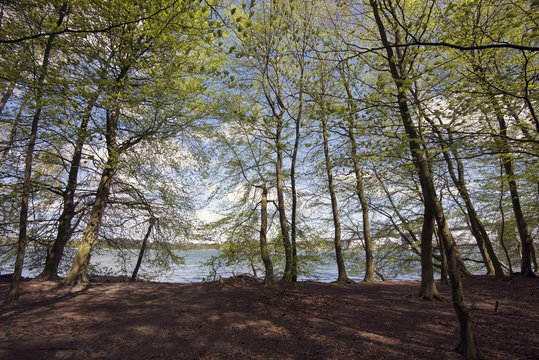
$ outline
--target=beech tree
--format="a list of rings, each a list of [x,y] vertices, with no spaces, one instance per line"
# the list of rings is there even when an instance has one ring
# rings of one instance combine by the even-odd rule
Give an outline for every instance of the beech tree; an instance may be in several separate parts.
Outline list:
[[[31,129],[25,156],[25,164],[24,177],[22,189],[19,226],[19,236],[17,253],[13,278],[11,284],[6,301],[8,303],[13,302],[18,296],[18,288],[21,277],[27,239],[27,227],[28,205],[31,188],[31,182],[33,158],[39,123],[44,101],[43,97],[45,78],[46,78],[55,36],[51,35],[47,39],[43,50],[41,66],[37,70],[39,74],[35,86],[35,98],[34,96],[35,108],[31,125]],[[68,12],[68,2],[66,1],[54,8],[57,15],[56,27],[60,27],[64,19]]]
[[[168,81],[178,87],[174,91],[184,91],[195,94],[200,93],[203,86],[200,81],[189,79],[185,82],[171,80],[178,74],[187,73],[194,68],[203,69],[205,64],[194,56],[201,56],[202,60],[210,58],[202,46],[213,38],[206,36],[207,30],[213,27],[207,23],[207,16],[210,10],[209,6],[191,3],[177,4],[162,12],[160,18],[140,24],[130,23],[130,19],[136,18],[140,11],[150,13],[163,8],[162,3],[152,3],[152,5],[134,4],[129,7],[115,9],[114,18],[125,17],[125,26],[111,30],[109,46],[115,55],[111,60],[113,77],[107,89],[108,100],[105,104],[106,113],[103,132],[106,140],[106,160],[100,178],[93,207],[81,243],[75,256],[71,270],[64,280],[65,284],[76,285],[87,283],[87,270],[91,253],[97,242],[99,230],[110,193],[114,177],[120,166],[123,153],[144,139],[158,134],[168,136],[172,133],[183,130],[195,119],[186,116],[190,109],[181,95],[178,104],[166,103],[170,108],[165,110],[161,106],[151,109],[152,103],[139,100],[141,96],[153,96],[156,100],[170,95]],[[141,83],[138,76],[145,73],[159,79],[156,83]],[[137,109],[140,115],[130,115]],[[148,121],[139,118],[143,113]],[[127,109],[124,104],[129,104],[133,109]],[[183,43],[179,39],[190,40]]]

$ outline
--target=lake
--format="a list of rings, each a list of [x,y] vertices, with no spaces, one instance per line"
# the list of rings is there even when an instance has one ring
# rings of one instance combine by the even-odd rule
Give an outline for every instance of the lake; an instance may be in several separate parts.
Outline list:
[[[183,257],[184,264],[171,264],[169,268],[163,269],[152,268],[151,261],[155,257],[155,253],[148,252],[139,274],[139,278],[152,281],[180,283],[196,283],[205,280],[224,278],[245,273],[253,273],[249,267],[229,265],[221,267],[212,277],[210,268],[203,265],[214,256],[219,254],[218,250],[188,250],[186,251],[174,251],[175,255]],[[125,275],[130,276],[137,260],[137,251],[103,250],[96,250],[91,257],[90,268],[90,273],[98,275]],[[310,280],[322,282],[331,282],[337,279],[337,269],[331,250],[323,254],[324,262],[314,264],[308,273],[298,276],[299,281]],[[420,280],[419,261],[414,261],[404,267],[402,263],[394,260],[379,265],[378,269],[383,268],[388,281]],[[27,252],[23,273],[23,277],[35,277],[41,272],[44,256],[43,249],[29,248]],[[352,257],[352,252],[348,252],[347,272],[350,278],[359,282],[363,277],[362,264],[361,251],[355,251]],[[0,274],[13,273],[14,254],[6,253],[7,248],[0,248]],[[76,249],[67,249],[67,255],[65,259],[60,265],[59,276],[66,276]],[[258,269],[257,276],[263,276],[263,270]]]

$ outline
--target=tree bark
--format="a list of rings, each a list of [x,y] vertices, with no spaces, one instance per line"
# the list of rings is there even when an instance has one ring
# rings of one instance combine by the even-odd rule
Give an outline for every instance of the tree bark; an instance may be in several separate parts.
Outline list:
[[[0,115],[2,114],[3,110],[9,99],[13,93],[15,86],[15,81],[13,80],[9,83],[8,87],[5,92],[0,101]]]
[[[432,207],[441,238],[448,253],[448,267],[452,294],[453,306],[460,325],[460,340],[457,350],[468,359],[483,358],[476,343],[472,328],[472,321],[464,300],[462,282],[457,266],[456,258],[455,243],[444,215],[443,208],[437,197],[432,176],[420,145],[420,139],[415,128],[408,105],[408,100],[405,94],[405,73],[400,69],[402,57],[396,57],[387,38],[385,27],[379,13],[377,0],[369,0],[382,43],[386,50],[389,68],[397,90],[397,101],[402,122],[408,138],[408,142],[415,166],[419,174],[425,203]]]
[[[121,152],[117,142],[118,123],[121,109],[121,100],[125,85],[128,71],[130,67],[127,65],[121,69],[115,83],[115,92],[110,113],[107,117],[106,131],[107,151],[108,158],[103,170],[97,190],[96,197],[90,216],[88,223],[83,233],[83,237],[76,254],[70,271],[63,281],[64,284],[74,286],[84,286],[88,283],[87,272],[91,254],[98,241],[98,235],[105,209],[107,205],[113,177],[117,169],[119,159]]]
[[[283,147],[281,139],[282,127],[282,119],[278,119],[276,133],[276,145],[277,155],[276,170],[277,190],[278,208],[282,239],[285,252],[285,267],[282,279],[281,280],[282,284],[286,286],[290,285],[292,281],[292,250],[286,214],[286,208],[284,198],[284,189],[282,172],[283,152]]]
[[[19,224],[19,237],[13,278],[10,285],[10,289],[7,296],[6,303],[10,303],[17,299],[18,295],[18,289],[21,278],[27,241],[27,226],[28,206],[31,189],[31,182],[33,155],[35,145],[37,138],[38,125],[43,106],[43,93],[44,83],[48,68],[52,48],[55,35],[50,35],[47,40],[44,52],[42,64],[36,86],[36,97],[35,99],[36,107],[32,121],[31,130],[25,157],[25,168],[21,199],[21,206]],[[61,25],[68,10],[68,2],[66,1],[59,10],[59,18],[56,24],[57,28]]]
[[[349,124],[348,129],[348,134],[351,144],[351,155],[355,177],[356,180],[355,185],[356,185],[355,189],[361,206],[363,225],[363,233],[365,248],[365,275],[363,281],[366,282],[376,282],[375,275],[373,248],[373,244],[370,233],[369,207],[364,193],[363,182],[363,178],[357,152],[357,144],[353,130],[352,124]]]
[[[341,226],[338,209],[338,204],[334,184],[332,170],[332,166],[329,152],[327,126],[327,121],[323,114],[322,124],[323,144],[324,148],[326,172],[328,180],[328,187],[330,195],[334,230],[334,244],[338,274],[337,283],[353,283],[353,281],[349,279],[346,273],[345,265],[342,248],[341,235]],[[323,103],[321,107],[324,107]]]
[[[443,152],[444,159],[447,165],[450,176],[462,199],[464,200],[468,217],[470,221],[472,234],[476,240],[481,255],[488,274],[495,274],[495,278],[499,280],[503,279],[505,275],[498,259],[495,253],[491,242],[487,232],[474,207],[469,194],[464,176],[464,169],[461,157],[455,148],[450,149],[457,166],[457,175],[453,165],[453,161],[450,156],[448,149],[453,142],[452,130],[448,128],[449,136],[449,144],[445,140],[438,127],[434,122],[430,120],[426,114],[422,114],[425,118],[432,126],[443,147]]]
[[[261,185],[262,192],[261,203],[261,214],[260,237],[260,243],[261,257],[265,267],[264,285],[269,286],[274,286],[274,278],[273,265],[271,259],[269,255],[267,244],[267,226],[268,222],[267,201],[268,190],[266,184]]]
[[[295,120],[295,133],[294,146],[291,161],[290,173],[291,181],[292,202],[291,217],[291,235],[292,257],[292,283],[296,283],[298,274],[297,263],[297,247],[296,243],[297,233],[297,200],[296,177],[296,163],[298,150],[299,146],[300,132],[303,104],[303,66],[301,66],[300,102],[297,118]]]
[[[73,154],[68,177],[67,185],[63,195],[64,200],[62,212],[59,219],[58,231],[57,236],[53,244],[51,251],[47,257],[44,269],[39,276],[40,279],[47,280],[54,280],[58,278],[58,267],[63,255],[65,247],[71,236],[72,231],[71,226],[72,220],[75,214],[75,204],[74,199],[77,186],[77,179],[81,161],[83,147],[86,140],[88,123],[90,118],[91,112],[99,96],[100,91],[97,90],[89,102],[86,110],[82,118]]]
[[[533,245],[530,233],[521,207],[517,184],[515,178],[515,174],[513,170],[513,163],[510,154],[510,147],[507,141],[507,125],[500,109],[496,105],[496,116],[500,129],[500,137],[499,137],[502,148],[501,157],[502,164],[505,170],[509,187],[514,216],[516,221],[521,243],[522,258],[521,263],[521,274],[525,276],[536,277],[532,269],[532,249]]]
[[[6,146],[2,152],[2,156],[0,162],[0,166],[4,164],[11,149],[15,141],[20,120],[29,94],[27,93],[22,101],[16,116],[12,125],[8,142]]]
[[[421,236],[421,280],[420,291],[418,296],[426,300],[432,300],[436,298],[440,299],[434,280],[432,241],[433,233],[434,233],[435,221],[434,212],[431,205],[426,203],[424,205],[424,215]]]
[[[132,282],[136,281],[137,275],[141,265],[147,245],[148,240],[156,220],[156,219],[152,217],[149,222],[149,226],[147,231],[143,239],[139,253],[136,265],[132,273],[130,280]]]

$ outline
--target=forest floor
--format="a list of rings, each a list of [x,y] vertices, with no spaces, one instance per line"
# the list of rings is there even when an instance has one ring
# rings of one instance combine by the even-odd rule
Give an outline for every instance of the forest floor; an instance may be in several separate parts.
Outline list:
[[[139,282],[96,282],[80,292],[56,287],[54,282],[23,281],[20,288],[20,299],[12,305],[0,305],[0,359],[462,359],[454,351],[458,341],[458,325],[451,302],[427,301],[405,296],[419,291],[419,282],[389,282],[369,284],[340,285],[307,282],[288,288],[267,288],[252,280],[244,279],[218,283],[182,284]],[[490,359],[539,359],[539,279],[519,278],[499,282],[483,275],[464,280],[465,298],[470,310],[479,347]],[[8,280],[3,278],[0,282],[0,300],[5,299],[9,286]],[[438,285],[439,292],[450,300],[449,286]]]

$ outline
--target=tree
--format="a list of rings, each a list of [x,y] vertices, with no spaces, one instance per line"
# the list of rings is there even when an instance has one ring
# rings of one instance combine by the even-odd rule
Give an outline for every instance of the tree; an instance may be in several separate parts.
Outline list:
[[[104,127],[106,143],[107,159],[102,170],[93,207],[81,243],[75,256],[71,270],[64,280],[65,284],[76,285],[87,283],[86,275],[91,253],[97,243],[99,230],[111,190],[113,179],[120,167],[122,154],[143,140],[152,136],[170,136],[176,132],[183,131],[193,119],[187,116],[192,109],[183,102],[185,95],[175,98],[181,102],[174,107],[170,101],[169,81],[178,87],[175,91],[182,91],[199,93],[203,87],[200,80],[189,79],[185,80],[177,75],[184,74],[196,66],[200,69],[204,69],[203,60],[208,59],[207,49],[202,46],[213,37],[205,37],[206,31],[210,27],[207,22],[208,6],[191,3],[185,4],[176,3],[162,12],[160,18],[138,25],[129,21],[133,16],[137,17],[139,12],[153,13],[157,9],[163,9],[162,3],[153,3],[149,5],[135,3],[123,9],[115,9],[123,12],[113,14],[114,18],[123,17],[128,25],[114,30],[111,34],[109,46],[113,52],[114,78],[106,91],[111,100],[105,104],[106,116]],[[149,83],[140,78],[141,73],[158,78],[160,80]],[[155,100],[155,104],[140,99],[149,96]],[[138,109],[138,115],[130,116],[133,109]],[[184,43],[177,43],[180,38],[190,39]],[[132,106],[132,110],[124,109],[126,103]],[[146,122],[139,117],[146,114]],[[163,111],[162,105],[167,105],[167,110]],[[124,139],[120,143],[119,135]]]
[[[409,147],[420,178],[424,199],[427,206],[433,209],[441,238],[444,244],[444,248],[448,251],[449,271],[454,309],[460,324],[460,342],[458,348],[459,352],[470,359],[480,358],[481,354],[476,344],[472,329],[471,317],[464,301],[461,278],[457,268],[454,240],[450,231],[440,202],[437,197],[430,169],[420,146],[421,140],[414,125],[409,106],[409,101],[406,95],[406,88],[407,74],[403,66],[403,55],[398,50],[395,52],[391,46],[387,35],[386,26],[382,19],[379,4],[376,0],[370,0],[369,3],[372,9],[375,22],[379,32],[381,42],[387,53],[387,63],[397,91],[397,100],[402,123],[408,138]],[[394,43],[400,44],[400,39],[397,32]]]
[[[51,35],[47,40],[43,52],[43,58],[41,67],[39,69],[39,75],[36,83],[35,104],[35,109],[32,121],[30,136],[26,150],[25,163],[24,180],[22,189],[19,228],[19,239],[13,279],[11,283],[6,302],[11,304],[18,296],[18,288],[21,277],[27,239],[27,227],[28,205],[31,188],[32,165],[34,149],[37,137],[38,127],[43,105],[43,98],[44,84],[47,73],[55,36]],[[66,1],[55,9],[58,15],[58,19],[56,22],[56,27],[60,27],[64,19],[68,12],[68,2]]]

